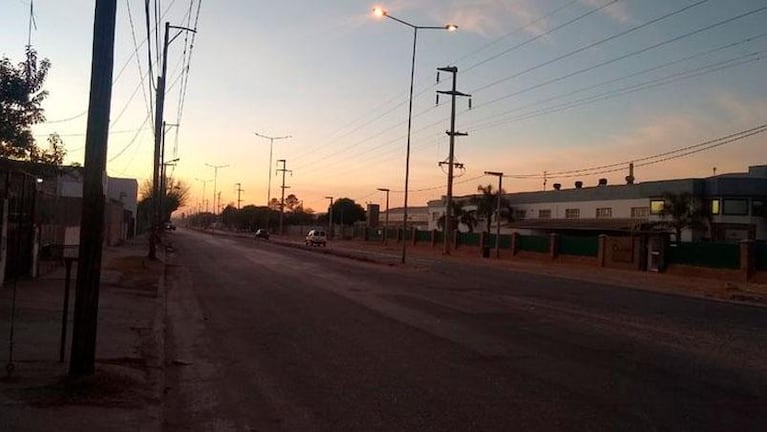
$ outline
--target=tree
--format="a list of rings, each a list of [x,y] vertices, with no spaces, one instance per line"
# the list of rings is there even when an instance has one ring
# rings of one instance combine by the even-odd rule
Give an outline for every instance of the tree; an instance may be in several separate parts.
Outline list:
[[[224,225],[229,228],[236,227],[234,228],[239,228],[239,210],[235,206],[231,205],[227,205],[221,212],[221,220]]]
[[[685,192],[677,194],[675,193],[667,192],[663,194],[664,206],[659,215],[669,220],[660,221],[660,225],[670,228],[674,231],[677,242],[681,241],[681,231],[686,228],[697,229],[705,228],[706,224],[706,217],[701,202],[695,198],[692,194]]]
[[[358,204],[353,200],[349,198],[340,198],[333,203],[332,210],[332,215],[333,223],[336,223],[344,225],[353,225],[356,221],[365,221],[365,211],[363,207]]]
[[[275,198],[271,198],[271,199],[268,204],[268,207],[271,209],[279,211],[280,210],[280,206],[281,204],[279,199]]]
[[[59,136],[49,138],[49,142],[53,147],[53,151],[49,153],[37,148],[30,127],[45,120],[43,112],[42,103],[49,93],[42,89],[51,63],[47,59],[38,60],[36,51],[28,46],[26,53],[26,61],[20,63],[15,67],[7,57],[0,58],[0,157],[21,160],[28,160],[42,162],[51,162],[60,164],[63,159],[63,149]]]
[[[496,213],[498,202],[498,191],[493,192],[493,186],[489,184],[485,186],[479,185],[476,190],[481,194],[472,198],[471,203],[477,205],[476,213],[477,217],[484,219],[486,224],[486,232],[490,232],[492,223],[492,216]],[[509,202],[502,196],[505,192],[501,189],[501,210],[502,214],[506,210],[508,216]]]
[[[284,203],[285,205],[285,210],[288,211],[295,211],[299,206],[300,208],[300,200],[293,194],[289,194],[285,199]]]
[[[476,216],[476,212],[472,210],[466,210],[461,202],[453,201],[451,204],[451,227],[457,228],[460,223],[468,227],[469,232],[473,232],[474,227],[476,226],[478,222]],[[440,229],[444,231],[446,215],[443,214],[438,220],[437,224]]]
[[[170,220],[173,212],[187,204],[189,196],[190,187],[180,180],[176,180],[169,178],[166,182],[166,188],[162,202],[164,211],[162,216],[162,220]],[[138,204],[138,211],[139,227],[149,228],[152,225],[151,218],[154,211],[154,198],[155,192],[151,180],[147,180],[142,183],[140,191],[140,200]]]

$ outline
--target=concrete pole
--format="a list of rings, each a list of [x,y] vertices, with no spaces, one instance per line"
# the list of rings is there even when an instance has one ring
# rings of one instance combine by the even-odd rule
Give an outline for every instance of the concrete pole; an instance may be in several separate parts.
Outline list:
[[[106,174],[106,163],[114,61],[114,49],[116,10],[116,0],[96,0],[95,9],[91,75],[91,86],[87,125],[81,225],[74,316],[73,334],[69,374],[75,376],[89,375],[95,372],[95,360],[101,266],[104,229],[105,198],[104,181]]]

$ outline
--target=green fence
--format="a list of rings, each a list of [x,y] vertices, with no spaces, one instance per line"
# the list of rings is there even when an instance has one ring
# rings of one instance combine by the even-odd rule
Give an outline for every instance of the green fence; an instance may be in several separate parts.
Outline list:
[[[666,253],[666,262],[669,264],[680,264],[693,266],[717,268],[730,269],[740,269],[740,248],[738,244],[705,242],[706,243],[673,243],[668,246]]]
[[[376,228],[367,228],[367,237],[368,241],[381,241],[383,237],[383,230]]]
[[[550,242],[548,237],[535,236],[519,235],[518,238],[518,250],[523,251],[539,252],[544,253],[548,253],[550,246]]]
[[[480,246],[480,233],[470,233],[458,232],[459,237],[458,241],[460,245],[476,246]]]
[[[511,249],[511,235],[506,235],[500,234],[500,248],[505,249]],[[495,247],[496,238],[496,234],[489,234],[486,246],[493,248]]]
[[[559,248],[558,252],[563,255],[569,255],[595,257],[598,256],[598,247],[599,249],[598,237],[587,237],[577,236],[561,235],[559,241]]]
[[[767,271],[767,242],[757,242],[754,249],[755,255],[755,263],[757,271]]]
[[[431,242],[431,231],[425,231],[419,230],[417,231],[416,232],[416,241],[419,242]]]

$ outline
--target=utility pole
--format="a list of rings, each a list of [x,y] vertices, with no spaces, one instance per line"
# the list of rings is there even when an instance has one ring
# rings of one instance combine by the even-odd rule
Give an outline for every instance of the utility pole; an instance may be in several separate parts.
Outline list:
[[[237,209],[239,210],[241,207],[241,193],[245,191],[241,188],[241,183],[236,183],[237,189],[236,187],[237,197]]]
[[[80,239],[75,301],[73,333],[69,372],[71,376],[91,375],[95,370],[95,359],[102,252],[104,229],[105,195],[104,187],[114,63],[114,49],[116,10],[116,0],[96,0],[92,52],[91,83],[87,127]]]
[[[162,74],[157,78],[156,101],[155,124],[155,140],[153,164],[153,189],[154,193],[153,206],[153,228],[150,236],[149,255],[149,259],[156,259],[156,246],[160,239],[161,214],[160,213],[159,195],[162,191],[159,177],[160,177],[163,154],[164,121],[163,122],[167,77],[167,56],[169,44],[183,31],[195,32],[195,30],[183,27],[171,26],[169,22],[165,22],[165,27],[162,64]],[[170,28],[181,30],[171,40],[170,36]]]
[[[214,174],[213,185],[214,183],[213,192],[213,196],[214,200],[213,207],[214,216],[217,215],[217,209],[216,202],[217,194],[216,196],[217,184],[217,174],[219,169],[226,168],[230,166],[228,165],[213,165],[206,163],[204,164],[209,167],[214,169]]]
[[[454,158],[454,142],[456,136],[467,136],[469,133],[456,132],[455,128],[456,114],[456,99],[458,96],[465,97],[470,97],[470,95],[457,91],[457,76],[458,68],[454,66],[439,68],[437,70],[452,73],[452,91],[438,91],[437,94],[445,94],[451,96],[451,117],[450,130],[446,132],[450,138],[448,164],[448,171],[447,190],[444,232],[444,245],[443,254],[450,254],[450,239],[452,231],[451,222],[452,214],[453,182]]]
[[[280,159],[276,162],[279,164],[282,163],[282,168],[278,169],[277,172],[281,172],[282,174],[281,199],[280,204],[279,235],[284,234],[283,228],[284,216],[284,205],[285,189],[290,188],[290,186],[285,186],[285,176],[287,172],[290,172],[292,176],[292,171],[286,169],[286,159]]]
[[[220,190],[217,195],[218,203],[216,208],[218,213],[220,214],[222,210],[221,192]],[[215,206],[215,201],[214,204]]]
[[[331,196],[326,196],[325,199],[329,199],[330,203],[328,213],[328,230],[327,235],[329,239],[332,239],[333,235],[333,231],[332,227],[333,227],[332,221],[333,217],[333,199],[335,199]]]
[[[501,215],[502,187],[503,172],[485,171],[484,174],[487,175],[498,176],[498,189],[497,194],[498,194],[496,214],[496,236],[495,240],[496,258],[500,258],[500,235]]]
[[[384,233],[383,237],[384,245],[388,245],[388,240],[389,218],[389,198],[390,188],[377,188],[378,192],[379,191],[385,192],[386,196],[386,203],[385,226]]]
[[[208,210],[205,198],[205,194],[206,184],[211,181],[213,180],[211,179],[205,180],[197,178],[195,178],[195,180],[201,182],[203,186],[202,189],[202,202],[201,204],[207,214]]]

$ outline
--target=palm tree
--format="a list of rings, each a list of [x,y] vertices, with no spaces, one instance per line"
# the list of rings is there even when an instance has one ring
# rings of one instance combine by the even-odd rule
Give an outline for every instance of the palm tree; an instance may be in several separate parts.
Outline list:
[[[474,211],[464,209],[462,202],[453,201],[451,208],[452,221],[451,225],[457,229],[459,223],[468,226],[469,232],[473,232],[474,227],[476,226],[478,222]],[[437,220],[438,227],[442,230],[444,230],[445,222],[445,215],[443,215]]]
[[[669,219],[660,223],[662,225],[674,230],[675,236],[677,242],[681,241],[681,233],[684,228],[698,229],[706,227],[706,216],[700,201],[696,199],[693,195],[687,192],[677,194],[675,193],[667,192],[663,194],[664,202],[663,208],[660,213],[661,216]]]
[[[489,184],[485,186],[478,185],[477,190],[481,194],[472,198],[471,202],[477,206],[476,215],[480,218],[484,218],[486,225],[486,231],[490,233],[492,222],[492,218],[497,209],[498,199],[498,191],[494,192],[492,185]],[[507,200],[502,196],[505,192],[501,189],[501,200],[502,214],[505,209],[510,215],[510,208]]]

